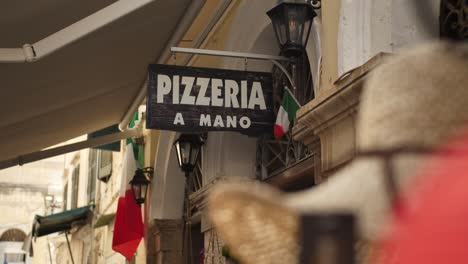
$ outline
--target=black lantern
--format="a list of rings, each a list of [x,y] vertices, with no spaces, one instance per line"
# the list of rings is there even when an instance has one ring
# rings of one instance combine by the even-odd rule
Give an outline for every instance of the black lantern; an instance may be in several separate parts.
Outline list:
[[[199,134],[183,134],[174,142],[174,146],[176,151],[179,167],[184,171],[186,176],[187,176],[192,172],[196,165],[198,158],[203,142]]]
[[[153,168],[149,167],[147,168],[141,169],[137,169],[133,178],[130,182],[132,190],[133,195],[137,204],[140,206],[144,203],[146,198],[148,186],[150,182],[145,174],[148,174],[152,176],[154,171]]]
[[[266,13],[272,21],[273,27],[282,52],[287,56],[297,56],[301,54],[307,42],[310,32],[312,26],[312,22],[316,14],[312,7],[309,3],[295,3],[283,2]]]

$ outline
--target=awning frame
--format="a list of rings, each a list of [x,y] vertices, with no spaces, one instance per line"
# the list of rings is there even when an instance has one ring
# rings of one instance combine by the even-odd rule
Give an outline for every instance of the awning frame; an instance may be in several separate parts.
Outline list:
[[[94,206],[91,205],[73,209],[59,213],[46,216],[42,216],[36,215],[33,222],[32,236],[35,238],[48,235],[53,233],[60,232],[68,232],[74,227],[83,225],[89,222],[93,213]]]
[[[131,13],[156,0],[120,0],[112,4],[77,22],[33,44],[25,44],[20,48],[0,48],[0,63],[14,63],[35,62],[63,48],[109,24],[122,17]],[[158,59],[158,63],[163,63],[169,58],[170,54],[169,48],[177,43],[183,36],[204,5],[207,0],[193,0],[176,30],[173,34],[162,54]],[[120,131],[124,131],[131,119],[132,115],[144,99],[146,93],[147,81],[146,78],[141,87],[139,92],[123,117],[119,126]]]
[[[34,152],[16,157],[8,160],[0,161],[0,170],[18,165],[22,166],[22,165],[36,161],[48,158],[83,149],[95,147],[103,145],[117,141],[127,138],[134,137],[141,137],[143,134],[142,130],[141,121],[135,128],[129,129],[123,132],[110,134],[105,136],[98,137],[75,143],[44,150]]]
[[[139,9],[155,1],[156,0],[120,0],[63,29],[33,44],[25,44],[20,48],[0,48],[0,63],[15,63],[34,62],[45,57],[86,36],[113,22],[118,19]],[[123,116],[118,126],[122,132],[69,145],[42,151],[38,151],[6,160],[0,162],[0,169],[2,169],[35,161],[70,152],[86,148],[93,147],[109,143],[129,137],[138,137],[142,134],[141,130],[131,132],[127,128],[134,113],[144,100],[146,94],[147,78],[145,78],[138,93],[133,99],[127,110]],[[170,47],[179,42],[190,27],[193,21],[205,4],[206,0],[192,0],[190,4],[186,9],[184,16],[180,19],[179,24],[169,40],[165,48],[156,63],[165,63],[171,54]]]
[[[120,0],[88,16],[81,20],[70,25],[47,37],[32,44],[25,44],[20,48],[0,48],[0,63],[14,63],[35,62],[88,35],[124,16],[131,13],[156,0]]]

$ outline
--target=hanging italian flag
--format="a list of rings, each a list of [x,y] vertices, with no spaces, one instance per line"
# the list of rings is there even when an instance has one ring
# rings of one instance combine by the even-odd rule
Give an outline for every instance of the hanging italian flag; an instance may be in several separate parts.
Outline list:
[[[282,104],[279,109],[274,129],[274,135],[276,140],[281,139],[289,130],[290,124],[294,121],[296,114],[297,110],[300,108],[300,104],[294,96],[292,92],[285,86],[282,102]]]
[[[113,250],[121,254],[129,261],[133,258],[140,242],[144,236],[144,227],[141,209],[138,205],[135,200],[129,183],[133,177],[137,168],[142,166],[142,147],[135,144],[131,139],[127,139],[126,144],[122,168],[121,187],[117,206],[117,210],[115,218],[112,246]],[[134,120],[130,125],[130,127],[134,127]]]

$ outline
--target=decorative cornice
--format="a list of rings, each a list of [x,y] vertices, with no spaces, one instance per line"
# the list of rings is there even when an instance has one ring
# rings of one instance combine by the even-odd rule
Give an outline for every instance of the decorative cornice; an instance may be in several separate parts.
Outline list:
[[[381,52],[363,65],[352,70],[346,73],[335,82],[335,87],[331,89],[324,91],[317,97],[298,110],[296,124],[293,129],[293,136],[295,140],[304,142],[307,144],[313,141],[319,133],[349,115],[355,114],[358,106],[364,82],[369,72],[382,63],[382,62],[388,55]]]
[[[161,232],[174,231],[176,231],[182,228],[183,224],[183,220],[179,219],[153,219],[152,224],[152,231],[153,235],[155,235]]]

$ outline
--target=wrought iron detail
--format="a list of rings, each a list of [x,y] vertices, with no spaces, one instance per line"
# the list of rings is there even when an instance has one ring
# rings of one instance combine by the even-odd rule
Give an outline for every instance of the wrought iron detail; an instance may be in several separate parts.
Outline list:
[[[320,9],[321,7],[321,0],[308,0],[308,1],[314,9]]]
[[[292,138],[291,132],[289,132],[279,141],[266,137],[259,138],[257,145],[257,178],[260,180],[266,180],[295,165],[301,161],[308,158],[314,154],[308,149],[308,147],[299,142],[294,141]]]
[[[442,38],[446,38],[454,40],[468,40],[468,0],[441,0],[440,17],[440,33]]]
[[[257,142],[257,147],[256,172],[258,180],[265,180],[276,175],[281,172],[295,165],[301,161],[312,156],[313,153],[303,143],[294,141],[290,129],[288,133],[279,141],[274,140],[273,133],[260,137]],[[296,89],[292,91],[299,102],[303,105],[314,98],[313,85],[313,79],[311,74],[310,67],[306,52],[304,51],[302,55],[298,57],[295,62],[285,62],[284,65],[292,74],[296,85]],[[275,112],[277,113],[280,107],[285,86],[289,86],[289,82],[282,72],[275,66],[273,69],[273,89],[275,104]]]
[[[195,167],[192,172],[190,176],[188,177],[188,181],[191,181],[189,185],[187,186],[190,186],[189,193],[188,192],[189,195],[198,191],[202,189],[203,185],[203,162],[204,150],[204,146],[202,146]],[[208,135],[208,133],[204,133],[201,135],[202,139],[202,140],[206,142]]]

